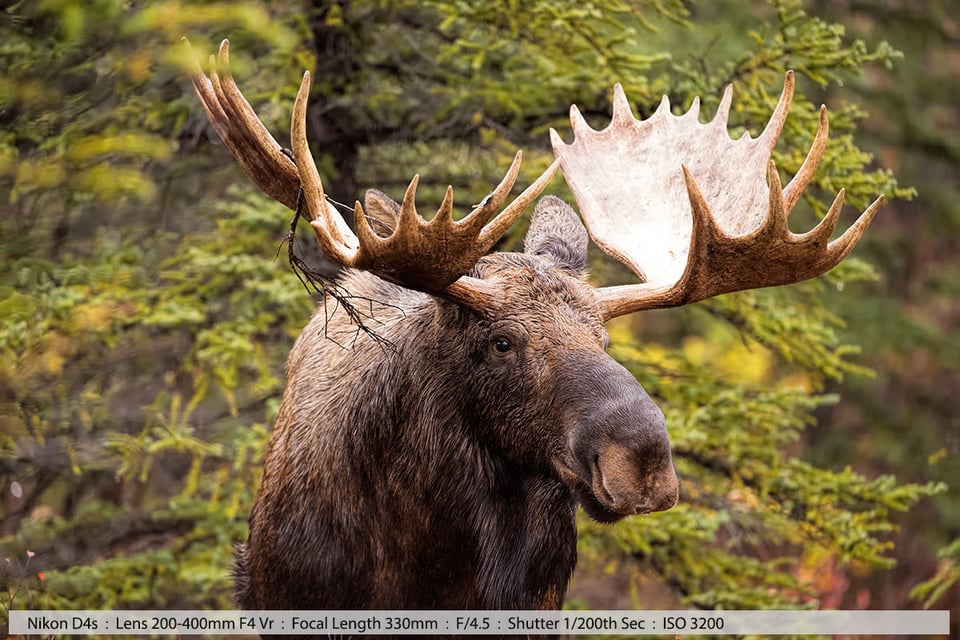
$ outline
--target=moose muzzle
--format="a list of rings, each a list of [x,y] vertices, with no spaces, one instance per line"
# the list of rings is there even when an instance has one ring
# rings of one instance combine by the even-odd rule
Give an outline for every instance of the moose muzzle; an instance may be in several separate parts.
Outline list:
[[[668,510],[678,502],[679,484],[673,464],[663,413],[629,372],[607,356],[604,366],[590,367],[592,372],[589,397],[580,396],[588,403],[569,438],[579,501],[590,516],[599,522],[612,522],[630,515]]]

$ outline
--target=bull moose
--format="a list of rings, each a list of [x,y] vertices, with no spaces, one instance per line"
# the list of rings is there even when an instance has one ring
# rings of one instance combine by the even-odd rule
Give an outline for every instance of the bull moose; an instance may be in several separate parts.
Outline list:
[[[795,177],[783,188],[771,156],[791,103],[795,78],[788,71],[779,101],[762,134],[731,139],[726,128],[733,90],[727,87],[715,117],[705,125],[698,120],[698,99],[684,116],[672,115],[667,98],[647,120],[635,119],[621,85],[614,86],[611,125],[597,132],[571,107],[572,144],[550,131],[556,162],[507,205],[519,172],[521,152],[489,196],[459,221],[453,218],[452,188],[448,188],[437,213],[427,221],[415,210],[416,176],[399,204],[374,189],[355,205],[353,230],[327,200],[305,135],[310,73],[305,74],[293,108],[290,158],[267,130],[231,79],[228,42],[223,42],[208,75],[196,67],[193,84],[212,125],[253,181],[268,195],[309,218],[322,252],[345,269],[338,281],[350,294],[369,300],[379,340],[357,330],[341,305],[318,311],[300,335],[287,361],[288,382],[264,462],[262,479],[250,519],[249,539],[236,555],[238,604],[249,609],[532,609],[560,607],[576,560],[576,508],[602,523],[668,509],[678,502],[678,486],[663,414],[631,374],[607,354],[606,320],[642,310],[682,305],[727,292],[792,283],[819,275],[837,265],[857,242],[882,202],[880,196],[843,235],[830,242],[844,200],[842,189],[820,224],[805,234],[790,233],[786,219],[814,174],[826,144],[828,123],[824,106],[811,149]],[[522,252],[490,252],[494,244],[543,191],[559,166],[584,221],[559,197],[544,196],[535,207]],[[588,237],[639,276],[643,283],[595,288],[586,282]]]

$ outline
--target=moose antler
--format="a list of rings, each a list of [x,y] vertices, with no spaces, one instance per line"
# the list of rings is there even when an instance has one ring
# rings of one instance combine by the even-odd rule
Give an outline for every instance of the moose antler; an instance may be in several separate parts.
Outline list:
[[[727,134],[727,122],[733,87],[727,86],[714,119],[705,125],[698,122],[699,98],[695,98],[690,110],[681,116],[672,116],[666,96],[650,119],[635,120],[621,85],[614,86],[612,124],[598,132],[587,125],[575,105],[571,109],[571,124],[576,139],[568,145],[551,129],[553,149],[594,242],[641,277],[645,283],[601,288],[596,292],[606,319],[645,309],[677,306],[723,293],[797,282],[822,274],[840,262],[856,244],[882,202],[880,195],[842,236],[829,243],[842,206],[844,191],[840,191],[823,220],[811,231],[798,235],[789,231],[786,219],[814,175],[827,141],[828,121],[825,107],[821,107],[819,126],[809,153],[793,180],[783,189],[771,155],[789,110],[794,88],[794,72],[787,72],[781,97],[766,129],[754,140],[746,133],[735,141]]]
[[[211,70],[208,78],[197,65],[192,74],[193,85],[205,111],[221,138],[253,181],[266,193],[291,209],[296,209],[301,188],[306,212],[319,244],[326,255],[343,266],[366,270],[397,284],[430,293],[441,294],[476,308],[488,306],[494,293],[493,286],[478,279],[464,276],[497,241],[549,183],[559,165],[556,161],[510,204],[497,213],[505,202],[518,176],[522,154],[518,151],[506,175],[495,189],[462,220],[453,220],[452,186],[448,188],[438,211],[429,222],[418,214],[414,203],[419,176],[412,179],[403,198],[395,228],[390,235],[382,237],[372,228],[359,201],[354,208],[356,232],[352,231],[334,207],[327,201],[316,165],[310,152],[306,136],[306,113],[311,74],[305,73],[294,104],[291,127],[292,162],[262,123],[234,83],[229,67],[229,43],[224,39],[216,57],[211,56]]]

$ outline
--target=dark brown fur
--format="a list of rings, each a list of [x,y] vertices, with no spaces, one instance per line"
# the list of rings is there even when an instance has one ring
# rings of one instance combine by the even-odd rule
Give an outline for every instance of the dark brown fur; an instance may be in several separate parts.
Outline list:
[[[365,273],[347,272],[341,280],[345,290],[375,301],[373,329],[390,344],[387,348],[358,331],[329,299],[299,336],[287,363],[288,383],[267,454],[247,545],[238,554],[238,601],[249,609],[531,609],[560,607],[576,558],[575,508],[578,502],[597,520],[612,521],[630,514],[670,508],[678,493],[662,414],[628,372],[605,353],[607,338],[592,290],[585,282],[586,234],[571,209],[556,198],[545,198],[534,215],[524,253],[494,253],[481,260],[472,275],[503,282],[504,295],[495,308],[480,313],[444,299],[402,288]]]

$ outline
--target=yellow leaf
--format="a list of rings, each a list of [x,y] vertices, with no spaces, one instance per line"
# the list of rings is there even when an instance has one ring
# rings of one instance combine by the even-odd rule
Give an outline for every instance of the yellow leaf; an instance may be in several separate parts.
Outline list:
[[[115,315],[112,305],[108,304],[78,304],[74,310],[73,317],[75,328],[82,331],[88,330],[93,331],[97,331],[109,326],[111,318]]]
[[[65,359],[63,355],[56,351],[46,351],[41,355],[42,369],[48,374],[54,376],[59,376],[62,372]]]

